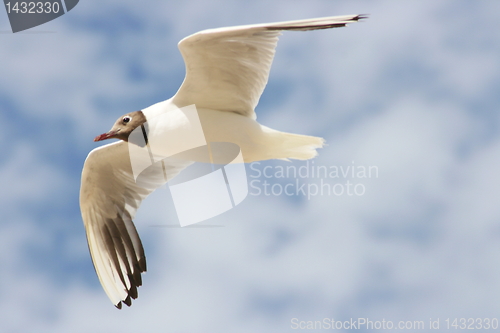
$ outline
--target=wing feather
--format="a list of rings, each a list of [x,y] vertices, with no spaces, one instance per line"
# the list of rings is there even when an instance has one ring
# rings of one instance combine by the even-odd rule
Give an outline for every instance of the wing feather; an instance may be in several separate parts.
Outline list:
[[[163,173],[163,169],[156,164],[145,170],[139,177],[137,183],[133,178],[128,149],[128,143],[121,141],[94,149],[86,159],[82,173],[82,180],[80,196],[80,205],[87,236],[89,248],[96,272],[105,292],[116,307],[121,308],[123,302],[130,307],[132,299],[136,299],[138,295],[137,288],[142,285],[141,273],[146,272],[146,259],[142,243],[133,222],[133,218],[143,199],[166,182]],[[166,165],[167,179],[171,179],[191,162],[167,160]]]
[[[341,27],[366,17],[362,15],[349,15],[345,16],[330,17],[293,21],[241,26],[204,30],[187,37],[180,41],[178,46],[186,64],[186,77],[179,90],[173,98],[174,103],[180,107],[195,104],[197,108],[205,108],[233,112],[256,119],[254,110],[267,83],[270,69],[274,56],[278,38],[282,30],[297,30],[301,31]]]

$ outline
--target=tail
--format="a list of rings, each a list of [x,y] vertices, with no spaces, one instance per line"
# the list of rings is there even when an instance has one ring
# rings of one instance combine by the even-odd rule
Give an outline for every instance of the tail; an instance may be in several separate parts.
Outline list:
[[[266,128],[265,142],[260,142],[264,146],[257,158],[250,157],[251,160],[279,159],[286,160],[290,159],[307,160],[313,158],[318,155],[316,149],[324,147],[324,138],[295,134],[282,132]]]
[[[273,158],[286,159],[290,159],[307,160],[315,157],[319,154],[316,149],[324,147],[325,139],[318,137],[295,134],[280,132],[280,134],[283,139],[282,148],[283,157],[275,157]]]

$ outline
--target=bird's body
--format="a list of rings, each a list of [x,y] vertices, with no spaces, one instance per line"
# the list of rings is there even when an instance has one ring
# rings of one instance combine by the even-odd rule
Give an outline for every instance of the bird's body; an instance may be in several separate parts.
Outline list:
[[[360,15],[343,16],[205,30],[185,38],[178,44],[186,64],[186,77],[178,92],[170,99],[120,117],[109,132],[96,137],[95,141],[114,138],[122,140],[94,149],[86,159],[82,173],[80,204],[91,256],[99,279],[109,298],[120,309],[122,302],[130,306],[132,298],[137,298],[137,287],[142,284],[141,273],[146,271],[146,260],[142,244],[132,220],[143,199],[167,181],[173,178],[192,162],[211,162],[203,155],[179,155],[163,164],[163,174],[147,169],[141,173],[140,181],[134,177],[130,157],[129,138],[134,129],[141,129],[145,134],[146,142],[165,142],[164,146],[182,144],[181,140],[167,143],[161,138],[190,125],[175,111],[194,104],[206,143],[225,142],[234,143],[240,147],[244,163],[272,159],[310,159],[317,155],[316,149],[323,146],[323,138],[281,132],[259,124],[254,110],[266,85],[278,38],[281,30],[297,30],[301,31],[341,27],[364,17]],[[149,129],[150,138],[146,138],[146,124]]]
[[[316,148],[322,147],[324,139],[316,137],[281,132],[262,125],[254,119],[237,113],[197,107],[197,111],[206,141],[211,142],[228,142],[236,144],[241,148],[243,158],[245,163],[256,161],[272,159],[285,159],[289,158],[303,160],[316,156]],[[153,119],[160,114],[166,116],[160,124],[155,124],[155,133],[160,136],[165,132],[175,130],[175,126],[183,126],[176,118],[176,113],[170,112],[186,106],[176,104],[170,99],[150,106],[142,111],[149,123],[149,119]],[[194,162],[211,162],[204,159],[198,159],[194,158]]]

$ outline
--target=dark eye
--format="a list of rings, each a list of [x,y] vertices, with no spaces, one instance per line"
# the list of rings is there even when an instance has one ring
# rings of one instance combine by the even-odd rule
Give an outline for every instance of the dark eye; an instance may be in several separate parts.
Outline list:
[[[124,124],[128,124],[126,123],[130,122],[131,118],[130,116],[125,116],[126,117],[123,117],[122,121]]]

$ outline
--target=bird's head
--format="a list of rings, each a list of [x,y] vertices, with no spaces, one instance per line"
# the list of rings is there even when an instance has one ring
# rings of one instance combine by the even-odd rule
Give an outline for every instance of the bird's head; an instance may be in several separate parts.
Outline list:
[[[122,116],[116,121],[111,130],[94,138],[94,141],[100,141],[113,138],[119,139],[127,142],[130,134],[132,131],[146,122],[146,118],[142,111],[136,111],[129,113]]]

